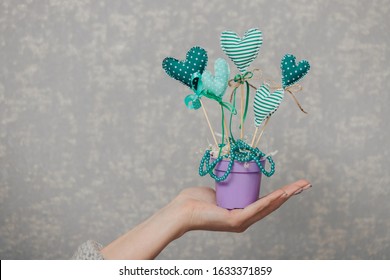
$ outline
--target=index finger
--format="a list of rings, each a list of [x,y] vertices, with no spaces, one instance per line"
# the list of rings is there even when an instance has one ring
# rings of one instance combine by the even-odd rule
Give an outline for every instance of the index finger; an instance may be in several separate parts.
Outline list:
[[[255,215],[257,213],[261,211],[265,208],[274,203],[274,201],[281,199],[283,200],[282,204],[296,192],[302,189],[310,186],[309,180],[302,179],[290,184],[282,187],[276,190],[261,198],[255,202],[245,208],[243,212],[249,216]]]

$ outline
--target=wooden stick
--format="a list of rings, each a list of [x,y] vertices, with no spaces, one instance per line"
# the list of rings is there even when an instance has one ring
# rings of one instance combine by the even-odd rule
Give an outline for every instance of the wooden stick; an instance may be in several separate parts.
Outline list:
[[[256,142],[255,147],[257,147],[261,138],[268,123],[270,118],[270,115],[266,120],[263,127],[262,128],[259,136]]]
[[[241,84],[240,88],[241,90],[241,129],[240,138],[243,139],[244,135],[244,118],[243,114],[244,108],[244,97],[245,99],[244,93],[245,95],[244,90],[244,84]]]
[[[259,127],[260,126],[256,126],[256,127],[251,143],[251,147],[253,147],[255,140]]]
[[[216,137],[214,133],[214,130],[213,130],[209,119],[205,108],[203,103],[201,99],[199,99],[202,108],[207,122],[212,135],[215,142],[217,148],[219,147],[217,142]]]
[[[229,133],[225,117],[224,119],[225,135],[227,136],[226,139],[227,139],[226,142],[227,140],[228,153],[230,153],[230,146],[229,137]]]

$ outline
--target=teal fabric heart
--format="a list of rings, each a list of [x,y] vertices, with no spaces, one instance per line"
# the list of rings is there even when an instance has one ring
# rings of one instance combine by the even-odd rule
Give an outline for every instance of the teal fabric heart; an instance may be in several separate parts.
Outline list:
[[[219,58],[215,61],[214,65],[214,69],[215,75],[213,76],[210,71],[206,70],[203,72],[202,76],[202,80],[204,89],[211,91],[211,92],[220,97],[222,97],[224,94],[228,85],[228,80],[230,75],[230,71],[228,63],[223,59]]]
[[[296,62],[296,57],[291,54],[287,54],[282,58],[281,62],[282,80],[282,85],[284,89],[287,87],[292,85],[300,80],[307,74],[310,69],[310,65],[308,61],[306,60],[301,60],[297,65]]]
[[[270,93],[270,89],[268,84],[262,84],[257,90],[255,95],[254,102],[254,107],[255,125],[260,126],[261,124],[267,117],[272,115],[276,111],[280,104],[284,96],[284,90],[282,89],[275,90],[273,93]]]
[[[162,63],[162,66],[166,73],[171,77],[190,87],[191,89],[192,75],[197,72],[202,74],[204,70],[207,65],[208,58],[207,53],[204,49],[198,46],[194,46],[188,51],[186,56],[186,60],[180,61],[174,58],[170,57],[165,58]]]
[[[225,53],[233,62],[237,67],[241,73],[244,73],[257,56],[263,41],[262,32],[256,28],[252,28],[247,31],[242,39],[238,37],[236,33],[232,31],[225,31],[221,33],[220,42],[222,49]]]

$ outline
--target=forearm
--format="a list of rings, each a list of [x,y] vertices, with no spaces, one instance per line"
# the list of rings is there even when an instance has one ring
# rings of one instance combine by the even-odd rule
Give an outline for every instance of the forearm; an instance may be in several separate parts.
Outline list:
[[[185,213],[177,203],[172,202],[145,221],[136,227],[120,237],[102,249],[101,252],[105,259],[154,259],[169,243],[178,238],[186,231]]]
[[[215,191],[207,187],[190,188],[182,192],[170,203],[151,217],[101,250],[101,252],[105,259],[153,259],[172,241],[178,238],[186,232],[190,230],[205,230],[239,232],[243,232],[250,226],[276,210],[292,196],[299,193],[311,187],[311,184],[306,180],[300,180],[292,184],[287,185],[261,198],[252,204],[243,209],[228,210],[217,206],[216,203]]]

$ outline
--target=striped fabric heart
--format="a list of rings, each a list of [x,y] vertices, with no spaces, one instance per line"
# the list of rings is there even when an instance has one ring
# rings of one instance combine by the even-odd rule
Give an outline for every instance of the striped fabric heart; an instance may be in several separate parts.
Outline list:
[[[242,39],[238,37],[236,33],[232,31],[226,31],[222,32],[220,39],[221,48],[225,53],[233,62],[237,67],[241,73],[244,73],[252,62],[254,61],[258,54],[263,41],[262,32],[256,28],[252,28],[247,31]]]
[[[301,60],[297,65],[296,62],[296,57],[291,54],[287,54],[282,58],[281,62],[282,80],[282,84],[283,88],[285,88],[292,85],[300,80],[307,74],[310,69],[310,65],[308,61],[306,60]]]
[[[284,96],[284,90],[282,89],[275,90],[273,93],[270,93],[269,85],[264,83],[257,89],[254,100],[254,106],[255,126],[260,126],[265,119],[270,116],[276,111],[280,104]]]
[[[222,97],[224,94],[228,85],[228,80],[230,75],[230,71],[228,63],[224,59],[220,58],[219,58],[215,61],[214,66],[214,70],[215,74],[214,76],[207,70],[204,71],[202,75],[202,80],[204,89],[208,90],[215,94],[217,96]]]
[[[208,58],[207,53],[202,47],[196,46],[190,49],[187,53],[185,61],[180,61],[174,58],[170,57],[165,58],[162,63],[162,66],[166,73],[171,77],[192,88],[192,75],[197,72],[202,74],[207,64]]]

